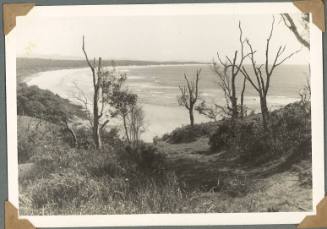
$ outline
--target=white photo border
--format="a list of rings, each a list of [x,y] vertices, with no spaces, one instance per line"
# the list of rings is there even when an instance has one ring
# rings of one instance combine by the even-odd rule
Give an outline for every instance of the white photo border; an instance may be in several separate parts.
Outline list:
[[[19,216],[29,220],[36,228],[73,227],[86,227],[125,226],[190,226],[223,225],[278,224],[299,224],[305,216],[316,214],[316,206],[325,195],[324,184],[324,120],[323,87],[323,61],[322,32],[310,22],[310,42],[311,46],[310,57],[311,73],[312,101],[311,107],[312,111],[312,133],[313,205],[312,211],[306,212],[249,213],[216,213],[194,214],[155,214],[133,215],[94,215],[72,216]],[[209,14],[252,14],[297,13],[301,12],[291,2],[265,3],[234,3],[203,3],[181,4],[156,4],[134,5],[93,5],[87,6],[83,5],[67,6],[35,6],[27,16],[67,17],[82,16],[89,17],[93,16],[142,15],[163,15],[190,14],[194,15]],[[18,168],[17,135],[16,78],[16,59],[15,28],[5,37],[6,65],[7,116],[8,172],[8,199],[15,207],[19,208],[18,185]]]

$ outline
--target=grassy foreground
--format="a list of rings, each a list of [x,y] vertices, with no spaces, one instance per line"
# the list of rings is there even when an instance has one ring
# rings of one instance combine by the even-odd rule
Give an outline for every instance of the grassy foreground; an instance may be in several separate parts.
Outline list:
[[[237,132],[231,131],[231,121],[227,119],[217,122],[199,124],[193,127],[187,126],[179,128],[151,144],[141,143],[137,146],[132,146],[121,140],[118,131],[112,130],[104,134],[104,149],[99,151],[94,149],[88,130],[80,127],[77,132],[80,147],[71,147],[70,137],[62,126],[56,120],[52,122],[43,120],[41,116],[36,115],[38,108],[32,103],[25,109],[34,108],[18,116],[18,142],[20,162],[19,173],[20,213],[24,215],[97,214],[182,213],[231,212],[258,212],[301,211],[310,210],[312,197],[311,164],[311,131],[310,117],[301,111],[302,105],[296,102],[271,113],[271,133],[267,134],[261,131],[260,114],[254,114],[236,124]],[[36,103],[41,107],[48,105],[41,100]],[[60,104],[70,102],[61,100]],[[29,94],[23,93],[25,97]]]

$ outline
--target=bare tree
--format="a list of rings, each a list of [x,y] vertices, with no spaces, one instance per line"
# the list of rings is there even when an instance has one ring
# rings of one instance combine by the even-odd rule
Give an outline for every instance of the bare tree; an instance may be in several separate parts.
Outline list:
[[[179,87],[181,94],[178,98],[178,103],[180,106],[184,106],[188,111],[189,112],[190,124],[192,127],[194,124],[194,111],[195,105],[199,97],[199,90],[198,86],[199,82],[199,77],[201,72],[201,68],[196,71],[196,76],[195,80],[191,81],[188,78],[187,74],[184,74],[185,82],[186,80],[186,85],[182,86],[179,86]]]
[[[93,138],[96,148],[98,149],[102,148],[101,133],[109,122],[110,120],[109,110],[108,106],[112,95],[114,91],[120,90],[123,83],[126,79],[126,74],[117,74],[114,67],[112,71],[105,70],[102,64],[102,59],[103,58],[99,57],[97,62],[95,57],[92,64],[89,59],[87,53],[85,49],[85,39],[83,35],[82,49],[87,63],[92,73],[93,96],[91,106],[92,104],[92,111],[89,115],[90,120],[89,120],[92,127]],[[86,95],[83,100],[86,107],[87,108],[89,104]]]
[[[267,104],[267,96],[270,86],[271,78],[273,74],[277,67],[278,67],[293,56],[301,50],[298,50],[289,54],[282,58],[286,50],[286,46],[280,46],[271,63],[270,60],[270,56],[271,52],[270,48],[272,36],[274,31],[275,17],[273,20],[271,27],[270,33],[267,39],[266,44],[265,56],[265,60],[264,64],[257,64],[255,57],[255,52],[249,40],[247,40],[247,44],[251,52],[249,56],[251,62],[252,70],[254,77],[252,77],[248,70],[243,66],[241,69],[241,71],[244,76],[258,93],[260,100],[260,104],[264,129],[267,129],[268,127],[269,112]]]
[[[300,31],[299,26],[297,26],[295,22],[291,16],[287,13],[282,13],[284,14],[281,14],[282,19],[285,25],[295,36],[298,41],[304,46],[309,49],[310,47],[310,43],[308,38]],[[309,25],[308,27],[309,21],[309,16],[308,14],[304,14],[302,18],[302,31],[304,31],[307,33],[308,33]]]
[[[240,71],[243,65],[244,61],[250,54],[245,54],[245,49],[244,45],[247,39],[243,39],[243,31],[241,26],[241,22],[239,22],[239,28],[240,34],[239,38],[240,46],[240,50],[236,50],[232,58],[227,56],[225,61],[222,60],[218,52],[217,53],[218,60],[220,65],[215,62],[213,64],[213,68],[218,78],[218,86],[223,90],[226,102],[227,110],[224,111],[229,115],[231,113],[232,119],[236,119],[240,117],[242,118],[245,114],[244,103],[244,97],[246,86],[246,79],[240,73]],[[238,92],[236,87],[237,77],[242,76],[242,83],[241,92]],[[240,103],[238,103],[238,94],[240,94]]]

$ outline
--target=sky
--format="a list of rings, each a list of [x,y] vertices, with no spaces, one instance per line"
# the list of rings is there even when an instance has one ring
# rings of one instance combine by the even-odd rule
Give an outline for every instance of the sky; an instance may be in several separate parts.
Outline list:
[[[62,17],[28,17],[18,20],[16,29],[17,39],[17,47],[16,52],[18,57],[35,57],[68,59],[66,58],[83,59],[82,46],[82,37],[85,36],[86,47],[89,57],[102,57],[106,59],[118,59],[164,61],[188,61],[211,62],[218,52],[223,56],[230,56],[240,47],[238,24],[240,20],[244,34],[251,42],[256,52],[258,62],[263,62],[265,46],[273,18],[272,14],[248,15],[198,15],[124,16]],[[291,64],[307,64],[310,53],[296,40],[294,36],[285,26],[278,15],[275,15],[276,22],[271,45],[274,54],[280,45],[287,45],[286,54],[300,49],[302,50],[286,63]]]

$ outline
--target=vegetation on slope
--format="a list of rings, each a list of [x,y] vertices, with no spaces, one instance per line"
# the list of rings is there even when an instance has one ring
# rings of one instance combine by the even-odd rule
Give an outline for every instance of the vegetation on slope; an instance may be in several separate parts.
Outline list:
[[[76,116],[81,118],[85,118],[85,115],[83,111],[81,106],[72,103],[67,99],[61,98],[59,95],[55,94],[48,90],[41,89],[36,86],[29,86],[25,83],[20,83],[17,88],[17,115],[24,115],[43,119],[57,124],[61,122],[66,116]]]
[[[20,195],[21,213],[32,215],[65,214],[122,214],[145,213],[179,213],[222,212],[281,211],[310,209],[310,199],[303,203],[301,198],[308,196],[311,191],[310,149],[310,117],[304,116],[299,103],[291,104],[282,109],[272,112],[272,131],[277,137],[266,146],[255,146],[261,142],[259,133],[261,128],[260,115],[250,115],[243,123],[239,123],[239,136],[227,131],[231,121],[227,119],[221,121],[194,125],[191,130],[189,126],[180,128],[151,144],[128,145],[114,130],[104,134],[104,146],[102,150],[96,150],[90,139],[90,131],[82,127],[76,131],[84,142],[79,149],[70,145],[71,139],[55,119],[48,119],[46,115],[39,115],[49,111],[51,115],[55,111],[60,113],[64,105],[73,107],[78,117],[79,108],[53,94],[35,87],[28,88],[24,86],[19,88],[19,93],[31,103],[20,115],[18,120],[19,130],[19,154],[24,160],[20,167]],[[275,201],[263,201],[268,192]],[[276,185],[285,186],[284,192],[277,188],[272,188]],[[279,196],[288,195],[287,202]],[[295,182],[289,183],[286,179],[291,179]],[[33,90],[33,93],[27,93],[28,90]],[[35,95],[43,95],[41,99]]]

